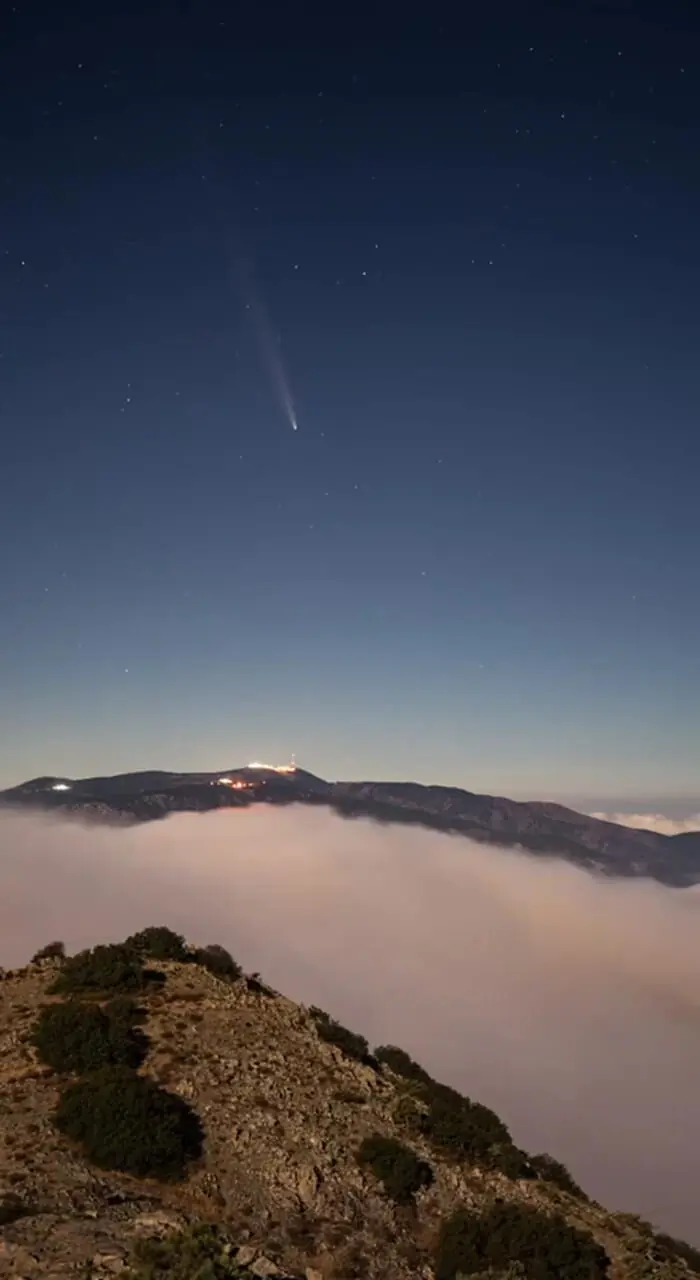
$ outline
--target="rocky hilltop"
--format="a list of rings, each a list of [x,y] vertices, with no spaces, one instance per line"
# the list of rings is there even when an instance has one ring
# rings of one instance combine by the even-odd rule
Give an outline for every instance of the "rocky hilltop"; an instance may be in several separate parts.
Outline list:
[[[0,807],[48,809],[70,817],[113,823],[153,821],[177,812],[207,812],[220,807],[240,807],[256,803],[322,805],[347,818],[362,817],[389,824],[413,824],[486,843],[522,848],[536,854],[558,856],[601,874],[630,877],[646,875],[675,888],[700,883],[700,831],[671,837],[600,820],[553,803],[523,802],[473,793],[457,788],[402,782],[329,782],[295,766],[272,767],[259,765],[210,773],[137,773],[82,779],[39,777],[0,793]]]
[[[361,1036],[340,1026],[321,1010],[303,1008],[268,988],[257,974],[246,977],[222,948],[191,948],[161,927],[67,960],[59,943],[0,981],[0,1275],[28,1280],[122,1276],[127,1280],[297,1277],[301,1280],[456,1280],[457,1274],[573,1280],[677,1280],[700,1272],[700,1255],[630,1216],[611,1213],[587,1198],[556,1160],[519,1151],[499,1117],[433,1080],[397,1048],[370,1050]]]

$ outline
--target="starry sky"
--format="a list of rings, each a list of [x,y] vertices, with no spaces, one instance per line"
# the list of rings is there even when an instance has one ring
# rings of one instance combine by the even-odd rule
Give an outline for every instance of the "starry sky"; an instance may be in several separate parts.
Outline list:
[[[700,358],[700,28],[687,3],[605,2],[414,6],[378,5],[366,22],[359,9],[264,3],[244,14],[225,2],[18,4],[4,9],[0,37],[0,785],[43,773],[88,774],[140,768],[215,768],[289,756],[326,777],[414,778],[520,797],[678,803],[695,798],[700,747]]]

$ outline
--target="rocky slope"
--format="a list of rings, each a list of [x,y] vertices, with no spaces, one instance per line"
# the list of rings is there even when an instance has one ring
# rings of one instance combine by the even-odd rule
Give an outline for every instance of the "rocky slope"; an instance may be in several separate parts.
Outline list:
[[[488,843],[521,847],[539,855],[557,855],[588,869],[616,876],[649,876],[675,888],[700,883],[700,831],[671,837],[602,821],[555,804],[536,802],[523,803],[447,787],[395,782],[328,782],[298,768],[292,771],[248,767],[209,774],[142,773],[83,779],[38,778],[0,793],[0,806],[49,809],[70,816],[104,822],[145,822],[183,811],[206,812],[219,807],[245,806],[254,803],[324,805],[347,818],[364,817],[386,823],[415,824]]]
[[[204,1125],[204,1151],[182,1181],[162,1182],[97,1168],[53,1125],[53,1112],[66,1080],[41,1063],[31,1037],[41,1009],[65,998],[48,993],[62,962],[46,959],[2,976],[0,983],[0,1275],[35,1280],[90,1276],[95,1280],[129,1271],[140,1239],[168,1237],[196,1222],[218,1223],[225,1234],[216,1266],[151,1265],[137,1272],[140,1277],[290,1276],[316,1280],[403,1280],[434,1277],[439,1229],[457,1207],[482,1213],[494,1204],[536,1206],[591,1234],[607,1253],[611,1280],[679,1280],[692,1274],[682,1257],[638,1219],[612,1213],[540,1176],[512,1177],[462,1158],[449,1158],[415,1128],[417,1087],[373,1060],[357,1061],[319,1035],[319,1016],[251,980],[224,981],[197,963],[153,962],[165,981],[137,994],[144,1011],[148,1053],[139,1070],[192,1105]],[[407,1143],[431,1167],[433,1180],[405,1203],[394,1203],[372,1172],[357,1162],[360,1141],[376,1133]],[[509,1269],[499,1274],[594,1276],[600,1272],[568,1270],[563,1260],[561,1272]]]

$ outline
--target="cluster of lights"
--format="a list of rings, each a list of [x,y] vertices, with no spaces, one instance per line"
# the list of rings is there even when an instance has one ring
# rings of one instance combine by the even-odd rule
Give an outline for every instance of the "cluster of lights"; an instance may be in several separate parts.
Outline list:
[[[280,774],[295,774],[297,766],[292,756],[292,760],[289,764],[281,765],[272,765],[257,761],[250,762],[246,767],[250,770],[273,772]],[[226,776],[222,776],[217,779],[218,785],[224,785],[238,790],[249,789],[255,786],[255,783],[237,778],[237,779]]]
[[[263,763],[258,761],[250,762],[247,767],[250,769],[271,771],[283,774],[290,774],[296,772],[297,767],[293,759],[289,764],[276,766]]]

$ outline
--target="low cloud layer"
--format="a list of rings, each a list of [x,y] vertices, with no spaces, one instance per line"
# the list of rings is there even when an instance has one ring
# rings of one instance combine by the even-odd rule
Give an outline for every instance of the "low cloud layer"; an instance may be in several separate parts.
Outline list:
[[[695,814],[685,818],[672,818],[659,813],[608,813],[598,812],[590,815],[595,818],[633,828],[652,831],[667,835],[674,835],[700,830],[700,814]]]
[[[222,942],[249,969],[296,999],[320,1005],[374,1043],[400,1043],[434,1074],[498,1110],[522,1145],[562,1158],[587,1190],[608,1205],[641,1213],[666,1229],[699,1243],[696,1196],[700,1175],[700,900],[649,881],[602,881],[558,860],[543,860],[429,832],[347,821],[323,810],[264,808],[184,816],[132,829],[89,828],[27,815],[0,816],[0,964],[19,965],[49,939],[63,938],[70,950],[123,936],[150,923],[167,923],[195,942]]]

